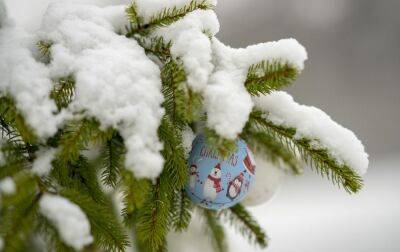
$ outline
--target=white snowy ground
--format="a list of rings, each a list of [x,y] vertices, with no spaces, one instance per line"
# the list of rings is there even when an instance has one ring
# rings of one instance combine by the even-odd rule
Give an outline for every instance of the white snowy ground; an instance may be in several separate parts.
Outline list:
[[[247,244],[247,242],[234,232],[232,228],[228,228],[230,252],[255,251],[280,252],[339,252],[377,252],[395,252],[400,251],[399,235],[400,231],[400,160],[397,156],[371,162],[370,168],[365,178],[365,187],[358,195],[348,195],[343,191],[334,187],[325,180],[309,172],[303,176],[287,179],[274,199],[268,203],[250,210],[267,231],[271,239],[269,248],[265,250],[258,249]],[[170,251],[179,252],[204,252],[211,251],[208,241],[200,237],[204,231],[195,226],[191,233],[181,236],[174,235]]]

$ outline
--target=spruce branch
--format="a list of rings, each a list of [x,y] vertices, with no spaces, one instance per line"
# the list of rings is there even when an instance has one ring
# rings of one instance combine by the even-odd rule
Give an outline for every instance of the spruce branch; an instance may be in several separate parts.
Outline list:
[[[137,179],[131,172],[126,170],[122,170],[121,173],[122,181],[123,201],[124,207],[122,211],[122,215],[124,220],[124,225],[131,227],[136,223],[137,219],[138,212],[143,206],[148,196],[148,192],[150,191],[152,186],[150,181],[145,179]]]
[[[206,229],[212,241],[213,246],[216,252],[225,252],[227,251],[227,247],[225,234],[223,226],[221,225],[216,212],[212,210],[204,209],[202,209],[203,215],[206,221]]]
[[[2,165],[0,165],[0,179],[7,177],[13,176],[19,172],[30,167],[29,154],[26,150],[26,146],[22,144],[18,143],[10,142],[5,143],[0,150],[4,156],[6,162]]]
[[[243,236],[247,237],[250,242],[254,242],[262,248],[268,247],[268,238],[264,231],[258,224],[256,220],[254,220],[250,213],[240,204],[238,204],[228,209],[224,212],[225,216],[229,219],[231,224],[236,227]]]
[[[46,242],[46,245],[48,250],[46,251],[68,252],[74,252],[75,250],[65,244],[64,243],[59,235],[57,230],[50,221],[46,219],[47,218],[39,214],[37,217],[38,223],[38,227],[37,229],[40,234],[42,234]]]
[[[103,170],[101,175],[103,183],[114,188],[117,184],[118,180],[120,176],[120,173],[123,167],[124,156],[126,152],[123,141],[122,137],[116,132],[114,132],[111,138],[105,141],[102,147],[101,153],[102,165]]]
[[[157,37],[151,37],[150,39],[146,38],[148,37],[136,36],[136,40],[140,46],[144,49],[147,54],[150,54],[155,56],[161,60],[161,62],[167,62],[168,59],[171,58],[171,53],[170,48],[171,50],[172,42],[170,41],[165,41],[163,37],[155,36]]]
[[[67,76],[69,77],[65,77],[58,79],[57,84],[53,89],[50,94],[50,96],[55,102],[57,106],[59,111],[63,108],[66,108],[72,101],[74,97],[75,91],[75,81],[73,77],[71,76]]]
[[[311,168],[324,177],[326,177],[339,187],[342,186],[349,193],[355,193],[360,190],[363,184],[361,177],[348,166],[345,164],[338,164],[334,158],[329,154],[328,150],[314,147],[311,143],[311,140],[306,138],[298,139],[295,137],[296,133],[296,129],[292,128],[287,128],[273,124],[272,122],[265,119],[262,112],[254,110],[250,116],[251,124],[258,128],[258,129],[267,133],[278,140],[285,145],[288,150],[292,151],[294,155],[299,154],[301,158],[311,166]]]
[[[189,226],[191,218],[191,211],[192,205],[190,200],[187,196],[184,190],[180,190],[175,193],[175,198],[174,196],[171,212],[171,222],[173,226],[175,231],[180,232],[184,230]]]
[[[70,162],[73,163],[79,158],[80,152],[86,148],[91,141],[98,142],[103,142],[108,136],[109,132],[104,132],[100,130],[100,124],[96,120],[90,119],[84,119],[80,121],[76,121],[72,122],[66,126],[61,135],[59,141],[60,150],[57,155],[58,159],[63,162],[66,163]]]
[[[53,44],[54,43],[47,41],[43,41],[43,40],[36,43],[37,47],[41,55],[42,56],[45,63],[49,63],[50,61],[51,52],[50,51]]]
[[[247,143],[255,149],[257,153],[261,153],[270,161],[275,165],[280,166],[283,164],[290,169],[293,174],[298,175],[302,173],[302,167],[300,166],[300,162],[296,156],[293,151],[287,149],[287,146],[285,145],[279,140],[267,133],[262,131],[255,131],[247,128],[242,132],[241,137],[246,140]]]
[[[34,177],[27,172],[21,172],[14,176],[13,179],[16,185],[16,193],[8,196],[3,195],[2,200],[2,204],[0,214],[0,237],[4,237],[5,244],[4,251],[26,251],[28,242],[36,228],[36,217],[38,206],[38,202],[40,198],[40,193],[38,193],[36,181]]]
[[[162,68],[161,77],[163,85],[162,89],[165,99],[163,106],[166,110],[167,114],[170,118],[173,124],[181,128],[189,121],[189,117],[187,109],[187,105],[189,104],[188,89],[186,85],[186,75],[182,65],[175,61],[171,60]]]
[[[92,198],[95,202],[106,204],[108,201],[107,197],[101,189],[97,179],[97,172],[96,167],[90,164],[85,156],[80,155],[77,160],[73,163],[65,163],[57,159],[53,162],[53,168],[51,172],[51,178],[55,180],[56,184],[57,184],[63,188],[65,188],[77,191],[81,194]]]
[[[160,178],[162,178],[167,190],[171,192],[182,189],[186,183],[188,175],[187,166],[184,149],[183,148],[182,138],[181,134],[179,130],[175,129],[174,125],[165,117],[162,120],[161,125],[159,129],[159,138],[163,141],[164,145],[164,149],[162,150],[162,154],[165,160],[164,168]]]
[[[138,243],[149,251],[153,251],[156,252],[165,247],[166,240],[166,236],[169,229],[168,224],[169,224],[170,208],[170,201],[167,194],[168,191],[164,182],[165,178],[160,177],[152,188],[150,195],[146,201],[144,205],[140,210],[137,219],[136,229],[137,239]]]
[[[11,128],[15,130],[10,136],[14,136],[18,135],[27,143],[31,144],[35,143],[37,139],[30,126],[28,126],[22,114],[18,110],[16,106],[16,102],[14,100],[11,96],[0,96],[0,115],[2,126],[6,126],[3,128],[10,130]]]
[[[122,225],[114,214],[111,207],[107,205],[102,204],[95,201],[92,198],[73,189],[64,189],[59,193],[64,197],[68,198],[68,199],[76,204],[84,211],[88,218],[91,225],[91,230],[95,240],[95,244],[99,245],[106,251],[125,251],[125,249],[129,244],[128,238]]]
[[[245,86],[250,94],[253,95],[258,96],[263,94],[267,94],[274,90],[278,90],[288,85],[295,80],[298,74],[298,70],[289,64],[280,62],[281,61],[261,61],[260,63],[250,66],[245,83]]]
[[[200,2],[193,0],[187,4],[180,8],[175,7],[171,8],[166,8],[159,12],[153,15],[147,23],[143,23],[143,19],[137,11],[137,7],[135,2],[129,6],[126,10],[127,16],[131,24],[131,28],[127,35],[128,37],[132,37],[135,34],[145,35],[149,34],[153,30],[159,27],[167,26],[173,23],[182,18],[189,13],[200,9],[205,10],[215,8],[206,0]]]

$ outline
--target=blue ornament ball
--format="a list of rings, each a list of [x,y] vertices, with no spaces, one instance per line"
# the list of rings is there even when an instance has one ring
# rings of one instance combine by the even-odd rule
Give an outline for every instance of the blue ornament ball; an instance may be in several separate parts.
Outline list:
[[[231,207],[241,201],[247,194],[253,181],[255,173],[255,163],[252,153],[245,142],[240,139],[236,141],[237,148],[235,153],[232,153],[225,158],[222,158],[217,151],[206,143],[206,139],[204,135],[198,135],[194,140],[192,144],[192,148],[188,162],[189,176],[188,182],[185,188],[187,194],[193,202],[205,208],[217,210]]]

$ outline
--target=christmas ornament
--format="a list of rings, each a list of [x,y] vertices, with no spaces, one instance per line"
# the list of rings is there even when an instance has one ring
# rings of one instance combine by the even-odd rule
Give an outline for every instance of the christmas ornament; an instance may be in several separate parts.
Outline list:
[[[276,194],[279,189],[281,184],[284,177],[284,172],[273,164],[262,157],[258,155],[255,155],[255,160],[257,164],[257,175],[251,187],[247,197],[241,203],[246,206],[255,206],[263,204],[271,200]]]
[[[255,173],[255,163],[252,153],[245,142],[240,139],[236,141],[236,152],[229,155],[223,159],[211,146],[207,145],[204,135],[198,135],[193,142],[188,162],[189,168],[189,176],[188,183],[185,189],[191,200],[203,207],[216,210],[230,207],[241,201],[248,193],[252,183]]]

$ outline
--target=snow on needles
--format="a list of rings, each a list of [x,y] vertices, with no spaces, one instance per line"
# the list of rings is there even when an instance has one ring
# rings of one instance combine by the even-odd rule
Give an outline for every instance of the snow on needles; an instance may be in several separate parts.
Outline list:
[[[1,180],[0,181],[0,193],[2,193],[6,195],[13,195],[16,191],[16,186],[14,181],[11,177],[7,177]]]
[[[206,87],[210,76],[214,68],[212,61],[212,51],[210,38],[203,31],[208,31],[211,35],[215,35],[219,30],[219,23],[215,13],[210,10],[195,10],[176,22],[168,26],[157,29],[152,36],[162,36],[167,41],[172,41],[171,53],[174,58],[178,58],[182,60],[185,71],[187,75],[187,84],[196,92],[202,92]]]
[[[104,129],[110,127],[117,129],[123,138],[127,149],[126,167],[134,172],[137,177],[155,178],[160,174],[164,162],[160,152],[163,146],[158,138],[157,131],[164,112],[161,105],[163,101],[159,66],[152,62],[135,40],[118,34],[128,21],[125,16],[125,6],[119,5],[102,8],[92,5],[88,5],[54,2],[49,7],[44,17],[38,38],[22,31],[8,23],[0,31],[0,92],[10,93],[15,99],[18,108],[26,118],[28,123],[42,139],[52,136],[67,121],[83,115],[90,118],[96,118]],[[223,137],[233,140],[242,131],[253,108],[254,103],[267,114],[268,119],[279,125],[298,128],[296,138],[306,137],[313,140],[312,144],[327,149],[338,162],[347,164],[361,174],[365,172],[368,164],[368,157],[363,146],[353,133],[334,122],[322,110],[297,104],[289,95],[283,92],[276,92],[253,100],[244,85],[249,67],[262,61],[278,61],[290,65],[299,71],[303,70],[307,54],[306,49],[294,39],[286,39],[235,49],[225,45],[213,36],[219,31],[219,23],[214,11],[198,9],[191,12],[170,25],[151,30],[151,36],[163,38],[172,42],[171,56],[182,63],[187,76],[188,87],[204,97],[204,107],[207,114],[207,126]],[[143,22],[149,22],[165,8],[180,8],[190,3],[205,3],[216,6],[216,0],[136,0],[134,3]],[[72,75],[76,82],[74,99],[68,107],[60,112],[49,96],[56,79]],[[51,41],[51,62],[48,66],[39,62],[34,58],[34,45],[40,39]],[[36,159],[33,171],[39,174],[46,174],[50,168],[54,149]]]
[[[78,206],[67,199],[57,195],[44,194],[41,198],[39,203],[40,209],[40,213],[50,220],[57,230],[60,237],[66,244],[77,250],[81,250],[85,246],[90,244],[94,241],[90,231],[91,227],[86,215]]]
[[[326,149],[332,157],[334,157],[339,164],[346,164],[356,172],[361,175],[366,173],[368,165],[368,155],[365,151],[363,145],[353,132],[347,129],[335,122],[324,112],[318,108],[297,104],[290,95],[282,91],[276,91],[269,95],[253,98],[257,107],[267,114],[264,116],[273,123],[280,126],[296,128],[296,139],[306,138],[312,140],[311,144],[316,148],[321,148]]]
[[[55,156],[57,150],[53,148],[43,148],[38,151],[36,155],[36,158],[33,163],[32,171],[39,176],[44,176],[48,174],[51,171],[52,167],[52,162]]]
[[[211,128],[215,129],[218,134],[227,138],[233,139],[241,132],[247,121],[253,106],[250,94],[248,93],[243,84],[246,79],[249,67],[262,61],[280,61],[291,65],[301,71],[304,67],[304,62],[307,58],[307,54],[305,48],[294,39],[285,39],[275,42],[262,43],[245,48],[235,49],[225,45],[215,38],[213,40],[213,49],[216,66],[215,70],[211,76],[209,84],[204,94],[206,110],[208,117],[207,125]]]
[[[169,1],[161,0],[134,0],[134,2],[138,10],[138,12],[140,16],[143,20],[146,23],[150,22],[154,15],[158,14],[164,10],[166,8],[168,8],[172,10],[174,8],[179,9],[187,5],[192,2],[195,3],[204,3],[209,5],[216,6],[217,2],[216,0],[167,0]]]
[[[52,59],[50,67],[50,73],[54,78],[71,75],[75,77],[76,83],[74,100],[67,109],[72,113],[84,111],[87,116],[97,118],[101,123],[102,127],[113,127],[118,129],[124,139],[127,150],[126,161],[126,167],[134,171],[137,177],[157,177],[163,168],[163,159],[160,153],[162,146],[157,135],[157,130],[164,112],[161,106],[163,99],[161,88],[160,69],[145,54],[144,49],[140,47],[136,41],[117,34],[120,17],[124,17],[124,6],[116,6],[101,8],[95,6],[55,3],[50,6],[45,16],[41,31],[43,39],[53,41],[51,51]]]
[[[35,131],[39,137],[47,138],[55,134],[61,121],[60,115],[55,115],[57,108],[53,100],[50,99],[49,94],[52,88],[52,82],[50,77],[48,68],[42,63],[35,60],[32,52],[36,42],[34,37],[23,30],[10,24],[0,29],[0,92],[11,93],[15,100],[17,108],[21,111],[28,123]]]
[[[152,35],[156,37],[161,36],[166,40],[172,42],[171,53],[174,58],[182,60],[187,77],[187,83],[194,91],[202,94],[205,100],[204,104],[207,114],[207,126],[213,129],[220,135],[226,138],[233,139],[241,132],[253,107],[251,97],[244,85],[249,67],[264,60],[272,60],[290,64],[300,71],[304,68],[304,62],[307,58],[306,50],[294,39],[286,39],[275,42],[263,43],[241,49],[236,49],[226,46],[215,38],[210,39],[207,35],[214,36],[219,30],[219,23],[214,11],[209,10],[195,10],[171,25],[157,29]]]

